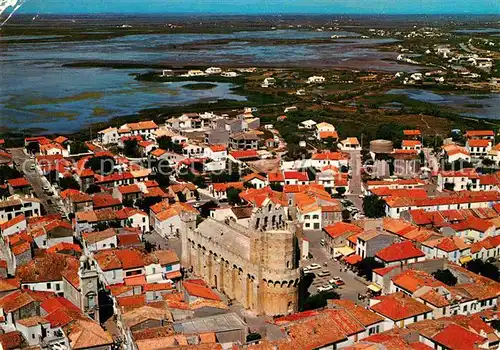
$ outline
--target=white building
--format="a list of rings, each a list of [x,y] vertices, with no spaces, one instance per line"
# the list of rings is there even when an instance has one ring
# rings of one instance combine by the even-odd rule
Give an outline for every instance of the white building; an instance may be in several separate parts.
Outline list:
[[[312,76],[308,78],[307,83],[310,84],[319,84],[324,83],[326,79],[322,76]]]
[[[343,151],[359,151],[361,150],[361,146],[357,138],[355,137],[350,137],[346,139],[341,141],[339,144],[339,149]]]
[[[209,68],[205,70],[205,73],[210,75],[211,74],[220,74],[222,73],[222,69],[218,67],[209,67]]]

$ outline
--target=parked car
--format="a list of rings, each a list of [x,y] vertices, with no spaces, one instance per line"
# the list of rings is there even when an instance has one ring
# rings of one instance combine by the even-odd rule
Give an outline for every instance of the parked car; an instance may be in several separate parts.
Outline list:
[[[316,270],[321,268],[321,265],[314,263],[306,267],[306,269],[311,270]]]
[[[331,274],[330,271],[326,270],[321,271],[319,274],[318,272],[318,277],[325,277],[330,275]]]
[[[345,285],[345,282],[341,279],[337,280],[336,280],[335,284],[338,286],[342,286]]]
[[[329,291],[335,288],[330,285],[325,285],[323,286],[322,286],[318,288],[318,292],[324,292]]]

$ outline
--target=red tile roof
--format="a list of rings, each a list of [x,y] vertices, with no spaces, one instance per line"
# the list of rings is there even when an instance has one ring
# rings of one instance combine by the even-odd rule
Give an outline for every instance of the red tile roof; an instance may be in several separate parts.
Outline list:
[[[197,283],[193,283],[188,280],[182,283],[183,287],[188,294],[192,296],[203,298],[205,299],[216,300],[220,301],[222,299],[207,286],[201,285]]]
[[[127,185],[119,186],[118,189],[121,194],[132,194],[141,193],[141,191],[140,187],[136,184],[131,184],[133,185]]]
[[[385,267],[381,268],[373,269],[373,272],[381,276],[385,276],[388,273],[398,267],[396,266],[388,266],[390,267]]]
[[[449,349],[458,350],[468,350],[477,348],[482,345],[489,340],[465,328],[455,324],[451,324],[432,338],[436,342],[440,344]]]
[[[232,157],[238,160],[238,159],[255,158],[259,158],[259,154],[254,150],[244,150],[240,151],[231,151],[230,154]]]
[[[416,300],[402,292],[391,294],[373,298],[380,301],[369,308],[374,311],[394,321],[397,321],[420,315],[426,313],[431,312],[433,309]]]
[[[467,143],[469,147],[478,147],[485,148],[489,146],[491,141],[486,139],[470,139],[472,140],[468,140]]]
[[[208,147],[214,152],[221,152],[226,151],[226,146],[224,145],[212,145]]]
[[[282,172],[270,172],[272,173],[268,173],[268,178],[269,182],[284,182],[284,177]]]
[[[71,251],[75,252],[80,253],[82,252],[81,247],[76,244],[64,242],[61,242],[47,249],[47,252],[52,253],[58,253],[64,251]]]
[[[23,214],[21,214],[8,221],[1,224],[0,225],[0,230],[3,231],[22,222],[26,220],[25,215]]]
[[[340,152],[326,152],[322,153],[317,153],[312,155],[311,159],[314,160],[344,160],[348,159],[348,155],[345,154]]]
[[[455,224],[452,224],[450,227],[457,231],[463,231],[471,229],[480,232],[485,232],[489,229],[495,226],[490,222],[489,221],[476,218],[468,218],[468,219]]]
[[[15,179],[11,179],[7,180],[8,184],[14,188],[30,186],[30,184],[28,180],[24,178],[17,178]]]
[[[140,237],[137,233],[134,233],[130,234],[121,234],[117,236],[118,240],[118,245],[121,247],[142,245],[142,242]]]
[[[406,241],[399,243],[395,243],[377,252],[375,256],[386,262],[391,262],[404,260],[421,257],[424,257],[425,255],[420,249],[416,248],[412,242]]]
[[[356,254],[353,254],[346,257],[342,260],[345,260],[343,261],[350,265],[355,265],[363,260],[364,259],[360,256]]]
[[[339,237],[346,234],[361,233],[364,231],[360,227],[353,224],[343,222],[339,222],[334,224],[324,227],[324,230],[330,237],[335,238]]]
[[[17,331],[12,331],[2,334],[0,334],[0,343],[3,350],[11,350],[23,348],[24,338],[21,332]]]
[[[285,171],[283,175],[284,175],[285,180],[288,179],[293,179],[299,181],[309,181],[309,178],[307,172],[289,171]]]
[[[403,140],[402,142],[402,146],[405,147],[413,147],[420,146],[421,144],[421,142],[416,140]]]
[[[332,137],[330,138],[338,139],[338,132],[336,131],[322,131],[324,132],[319,132],[319,138],[322,139],[326,139]]]
[[[228,190],[229,188],[233,188],[242,190],[245,188],[243,182],[229,182],[227,183],[214,183],[212,184],[213,188],[214,191],[219,192],[224,192]]]
[[[117,206],[121,205],[121,201],[119,199],[115,198],[110,194],[106,193],[99,193],[92,196],[93,205],[94,209],[98,209],[110,207]]]
[[[495,135],[493,131],[494,130],[468,130],[465,135],[467,136],[465,137],[478,137],[489,136],[493,136]]]

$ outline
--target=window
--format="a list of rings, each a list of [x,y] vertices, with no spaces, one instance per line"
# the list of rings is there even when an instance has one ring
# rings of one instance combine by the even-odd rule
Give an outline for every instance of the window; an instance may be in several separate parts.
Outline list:
[[[319,215],[313,215],[313,219],[318,219],[319,217]]]
[[[310,219],[310,215],[305,215],[304,218],[305,220],[309,220]]]
[[[414,317],[413,321],[416,322],[417,322],[417,316],[414,316]]]
[[[51,289],[51,283],[47,283],[46,285],[47,289]]]
[[[88,308],[92,308],[95,307],[95,295],[91,294],[89,296],[88,294],[87,300],[88,304]]]
[[[144,217],[143,216],[142,222],[145,223],[146,222],[146,218]]]
[[[309,228],[310,227],[310,223],[306,223],[305,226],[305,227]]]
[[[369,335],[376,334],[379,332],[379,327],[378,325],[369,329]]]
[[[56,284],[55,289],[56,287],[56,291],[60,291],[60,285],[58,284]]]
[[[463,310],[463,312],[467,312],[467,305],[464,305]]]

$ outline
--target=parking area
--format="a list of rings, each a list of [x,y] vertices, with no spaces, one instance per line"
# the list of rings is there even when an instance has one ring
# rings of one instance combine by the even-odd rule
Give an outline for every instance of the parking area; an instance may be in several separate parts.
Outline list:
[[[328,284],[328,281],[337,276],[341,278],[345,283],[344,285],[334,290],[342,296],[342,298],[354,301],[358,301],[358,294],[366,293],[368,282],[359,277],[353,272],[345,268],[345,266],[329,257],[325,249],[321,246],[320,242],[323,237],[323,232],[319,230],[306,232],[305,234],[310,244],[309,250],[312,258],[303,262],[303,266],[307,266],[314,263],[319,265],[322,267],[314,271],[314,280],[308,291],[312,295],[317,293],[319,287]],[[327,276],[320,277],[319,273],[324,270],[331,273]]]

